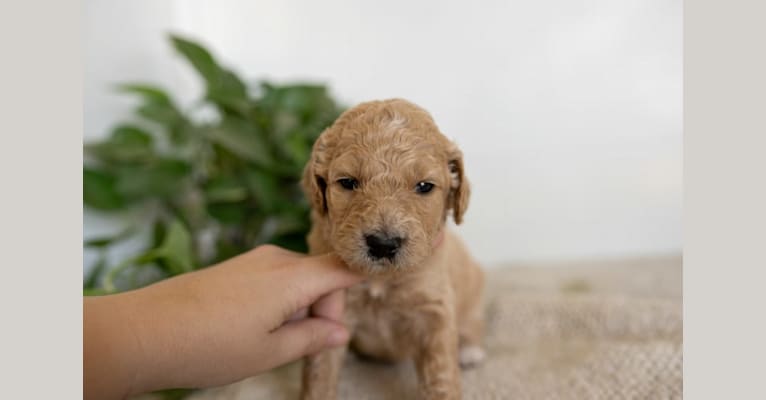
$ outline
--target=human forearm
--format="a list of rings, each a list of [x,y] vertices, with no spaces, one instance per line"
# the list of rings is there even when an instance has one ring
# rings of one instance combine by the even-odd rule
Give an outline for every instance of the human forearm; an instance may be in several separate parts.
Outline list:
[[[84,379],[83,386],[85,399],[117,399],[127,397],[135,383],[140,347],[131,321],[135,319],[135,311],[132,302],[131,294],[98,297],[86,297],[83,301],[83,335]]]
[[[120,294],[84,299],[84,390],[86,399],[113,399],[160,389],[209,387],[233,382],[326,348],[346,344],[350,333],[342,326],[343,294],[342,289],[360,281],[361,277],[351,273],[333,256],[306,257],[274,246],[262,246],[244,254],[203,270],[168,279],[141,289]]]

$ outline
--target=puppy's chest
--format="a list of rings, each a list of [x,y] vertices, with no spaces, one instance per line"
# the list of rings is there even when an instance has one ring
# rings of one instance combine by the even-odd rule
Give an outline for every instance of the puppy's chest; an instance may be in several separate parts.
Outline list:
[[[353,331],[352,346],[354,350],[367,356],[387,360],[400,360],[410,356],[417,349],[419,341],[427,331],[428,321],[433,319],[435,307],[442,303],[439,299],[427,293],[420,292],[412,288],[388,284],[384,282],[369,282],[349,290],[347,298],[347,310],[350,324]]]

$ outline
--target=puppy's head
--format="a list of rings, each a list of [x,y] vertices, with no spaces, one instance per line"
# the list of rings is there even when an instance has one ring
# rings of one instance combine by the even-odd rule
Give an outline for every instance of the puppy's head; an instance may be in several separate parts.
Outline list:
[[[364,103],[347,111],[317,139],[303,175],[303,188],[310,200],[316,217],[321,218],[324,238],[337,254],[353,269],[370,274],[389,274],[414,268],[428,257],[441,240],[444,223],[450,209],[456,223],[460,223],[468,203],[469,187],[464,174],[462,155],[459,149],[440,133],[431,116],[424,110],[406,100],[394,99]]]

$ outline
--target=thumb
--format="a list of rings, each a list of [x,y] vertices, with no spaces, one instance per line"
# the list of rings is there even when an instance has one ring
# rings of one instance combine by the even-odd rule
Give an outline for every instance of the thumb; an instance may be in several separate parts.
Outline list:
[[[286,323],[270,334],[274,351],[271,353],[280,359],[274,362],[280,364],[298,359],[307,355],[314,354],[327,348],[337,347],[346,344],[350,337],[349,331],[340,323],[324,318],[307,318]]]

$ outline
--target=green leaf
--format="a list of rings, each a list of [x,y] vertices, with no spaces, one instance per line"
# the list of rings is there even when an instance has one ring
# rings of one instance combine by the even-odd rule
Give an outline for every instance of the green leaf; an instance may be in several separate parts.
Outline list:
[[[302,171],[303,167],[310,158],[311,146],[307,142],[306,135],[300,134],[294,134],[285,141],[282,147],[285,152],[286,152],[299,168],[298,169]]]
[[[246,115],[250,107],[246,86],[238,76],[231,71],[220,66],[209,52],[199,44],[187,39],[171,35],[171,41],[176,50],[184,56],[204,79],[207,87],[207,98],[215,103],[225,111],[233,111],[240,115]]]
[[[164,390],[155,392],[157,394],[164,400],[181,400],[187,397],[193,393],[195,389],[168,389]]]
[[[163,104],[153,103],[146,103],[139,106],[136,111],[139,115],[149,120],[159,124],[169,129],[176,129],[182,124],[183,120],[179,113],[174,109]]]
[[[87,145],[85,149],[87,153],[97,158],[103,162],[113,162],[117,163],[128,162],[138,162],[147,160],[153,157],[153,141],[150,134],[138,127],[131,125],[122,125],[117,127],[106,141]]]
[[[108,246],[114,242],[114,237],[100,237],[102,238],[91,239],[83,243],[85,247],[100,248],[106,247]]]
[[[162,220],[158,219],[153,223],[152,229],[151,242],[151,248],[159,248],[162,244],[167,232],[167,226]],[[155,262],[158,268],[163,271],[169,275],[171,275],[171,271],[167,263],[164,259],[156,259]]]
[[[240,254],[245,250],[235,245],[221,237],[216,240],[216,254],[213,262],[217,263],[228,259]]]
[[[176,35],[170,35],[171,42],[176,50],[184,56],[207,81],[216,79],[219,73],[220,69],[218,65],[210,53],[200,45],[194,42]]]
[[[83,167],[83,199],[85,204],[96,209],[105,210],[116,210],[125,207],[125,200],[116,189],[116,180],[114,176],[106,172],[87,167]]]
[[[233,111],[242,116],[246,116],[251,106],[247,93],[247,89],[244,83],[232,72],[228,70],[222,69],[216,81],[208,81],[208,87],[207,98],[220,106],[225,111]]]
[[[133,260],[134,263],[141,265],[160,261],[164,263],[171,275],[177,275],[194,270],[192,242],[192,238],[190,234],[183,224],[179,220],[174,220],[167,228],[167,230],[160,246],[152,249],[140,255]]]
[[[106,270],[107,266],[107,262],[105,254],[101,254],[95,265],[91,269],[91,270],[85,279],[83,287],[85,289],[93,289],[97,287],[102,273]]]
[[[208,182],[204,190],[206,200],[213,203],[220,202],[239,202],[244,200],[247,198],[248,194],[247,188],[242,185],[237,179],[231,176],[225,176],[211,180]]]
[[[242,119],[234,117],[228,117],[223,120],[220,125],[211,127],[206,130],[207,138],[223,147],[230,152],[244,159],[258,164],[263,167],[268,168],[275,163],[267,143],[260,134],[255,126]]]
[[[276,86],[265,83],[261,84],[264,95],[259,105],[272,115],[279,113],[291,113],[304,127],[320,121],[324,123],[329,118],[331,123],[339,111],[334,101],[329,97],[326,87],[322,85],[300,84]],[[314,127],[320,129],[324,127]]]
[[[250,192],[256,200],[261,211],[269,213],[275,211],[279,206],[280,200],[279,185],[279,181],[277,177],[262,170],[257,168],[249,168],[245,174],[245,179]]]
[[[186,161],[171,159],[162,159],[149,164],[134,166],[127,166],[117,170],[117,180],[116,189],[124,196],[128,198],[135,199],[149,197],[169,197],[177,194],[185,179],[188,178],[191,171],[191,167]]]
[[[169,95],[161,88],[150,85],[133,83],[135,84],[123,84],[118,86],[118,90],[124,92],[137,94],[143,97],[148,102],[159,104],[173,105],[173,103]]]
[[[107,295],[111,293],[107,290],[99,288],[84,288],[83,291],[83,296],[96,296]]]
[[[115,243],[124,239],[131,236],[136,230],[130,227],[115,235],[100,237],[88,240],[84,242],[84,247],[99,248],[104,248]]]
[[[276,217],[275,236],[306,232],[309,227],[308,221],[306,220],[305,216],[292,213],[285,213]]]
[[[292,233],[288,234],[276,236],[269,241],[269,243],[294,251],[301,253],[306,253],[308,249],[304,233]]]
[[[150,148],[153,141],[150,134],[140,128],[133,125],[126,125],[117,126],[113,133],[110,142],[118,145],[129,146],[139,146],[143,148]]]
[[[193,260],[192,239],[188,231],[180,221],[174,221],[168,228],[168,230],[160,250],[163,257],[174,271],[180,273],[192,271],[194,268]]]
[[[225,225],[234,225],[239,224],[246,219],[250,208],[247,204],[240,202],[238,203],[210,203],[206,206],[209,215]]]
[[[180,144],[185,143],[188,139],[191,125],[173,102],[169,95],[163,90],[154,86],[139,84],[126,84],[118,87],[121,91],[139,95],[144,100],[135,111],[138,115],[163,127],[173,143]]]
[[[157,219],[154,223],[152,227],[152,243],[153,247],[159,247],[162,242],[162,240],[165,236],[167,230],[165,224],[163,224],[161,220]]]

